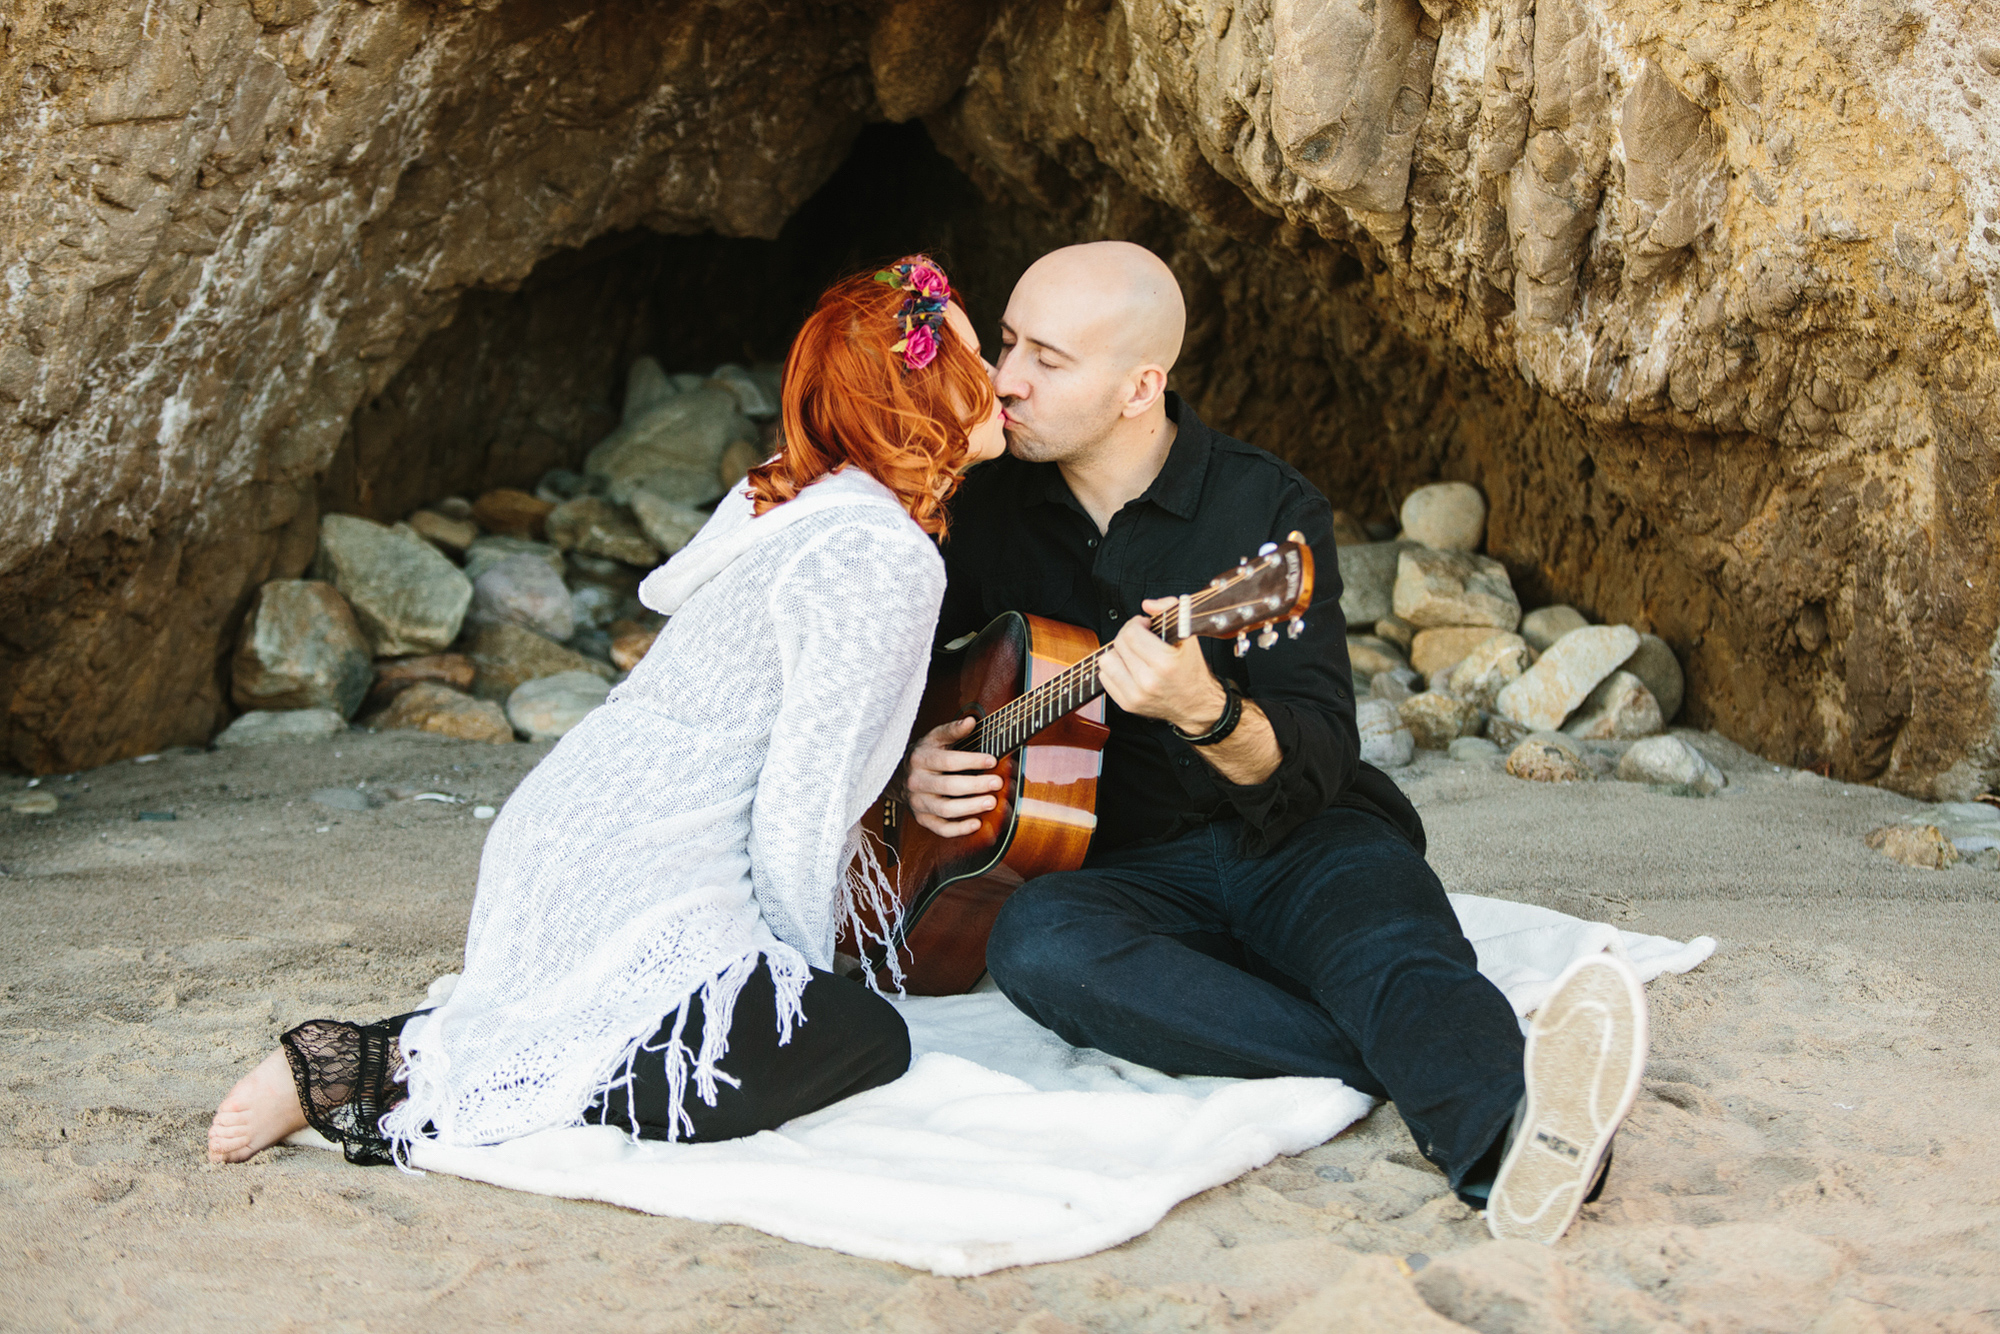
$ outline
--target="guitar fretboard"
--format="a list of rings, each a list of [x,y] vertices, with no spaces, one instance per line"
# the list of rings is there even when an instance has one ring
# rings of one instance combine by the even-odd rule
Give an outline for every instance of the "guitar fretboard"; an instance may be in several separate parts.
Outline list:
[[[976,729],[953,748],[1001,757],[1013,752],[1065,715],[1082,707],[1103,694],[1098,667],[1109,646],[1100,646],[1050,679],[982,719]],[[1178,641],[1178,636],[1171,633],[1169,613],[1162,613],[1149,619],[1148,626],[1170,644]]]

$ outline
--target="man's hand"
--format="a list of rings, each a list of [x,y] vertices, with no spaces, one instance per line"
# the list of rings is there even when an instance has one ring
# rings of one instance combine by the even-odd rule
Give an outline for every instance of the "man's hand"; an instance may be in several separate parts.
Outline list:
[[[923,736],[908,758],[907,787],[909,808],[923,827],[942,837],[961,837],[979,829],[978,816],[994,808],[1004,779],[988,772],[997,763],[993,756],[950,748],[972,731],[978,720],[968,717],[934,728]]]
[[[1171,647],[1152,632],[1146,618],[1173,608],[1179,599],[1161,598],[1143,601],[1144,616],[1129,617],[1100,663],[1100,678],[1106,693],[1122,709],[1131,714],[1163,720],[1185,733],[1199,735],[1218,722],[1227,704],[1226,691],[1207,666],[1198,639],[1191,638]]]

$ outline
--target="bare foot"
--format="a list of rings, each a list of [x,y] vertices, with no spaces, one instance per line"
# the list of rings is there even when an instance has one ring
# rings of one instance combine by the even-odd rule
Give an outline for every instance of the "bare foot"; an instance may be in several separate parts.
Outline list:
[[[209,1129],[208,1154],[210,1162],[241,1162],[307,1125],[289,1063],[282,1050],[276,1050],[234,1086],[220,1104]]]

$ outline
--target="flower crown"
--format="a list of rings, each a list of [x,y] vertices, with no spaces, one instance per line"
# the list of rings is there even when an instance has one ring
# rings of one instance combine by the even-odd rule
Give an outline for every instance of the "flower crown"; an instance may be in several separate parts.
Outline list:
[[[890,350],[902,353],[908,370],[922,370],[936,358],[944,328],[946,308],[952,294],[949,281],[941,270],[925,259],[900,263],[873,275],[874,280],[908,294],[895,317],[904,336]]]

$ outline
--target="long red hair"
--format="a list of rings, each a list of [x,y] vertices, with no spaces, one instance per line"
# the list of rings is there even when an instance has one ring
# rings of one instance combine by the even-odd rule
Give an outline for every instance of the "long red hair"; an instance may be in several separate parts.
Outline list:
[[[926,532],[941,536],[947,527],[946,505],[960,480],[959,469],[970,451],[968,431],[991,415],[996,400],[979,353],[946,325],[939,332],[937,355],[925,368],[911,371],[892,346],[904,337],[897,318],[907,293],[860,273],[837,282],[826,291],[795,338],[784,367],[781,398],[782,450],[774,459],[750,471],[747,479],[757,515],[795,496],[812,482],[848,464],[858,467],[888,487]],[[935,263],[915,254],[896,263]]]

